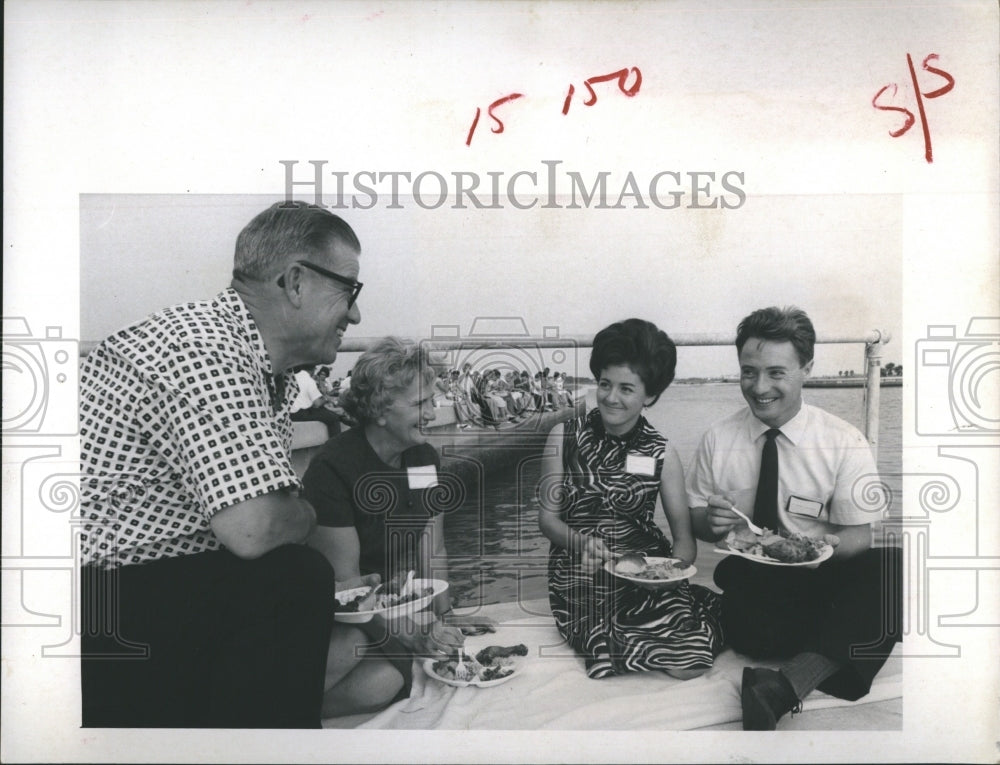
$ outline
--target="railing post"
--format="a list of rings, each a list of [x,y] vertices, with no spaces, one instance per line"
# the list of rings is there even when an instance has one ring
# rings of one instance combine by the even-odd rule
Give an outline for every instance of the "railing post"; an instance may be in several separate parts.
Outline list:
[[[874,338],[865,343],[865,362],[866,374],[865,397],[865,434],[870,444],[877,452],[879,427],[879,411],[881,380],[881,368],[882,348],[890,339],[890,334],[875,329]]]

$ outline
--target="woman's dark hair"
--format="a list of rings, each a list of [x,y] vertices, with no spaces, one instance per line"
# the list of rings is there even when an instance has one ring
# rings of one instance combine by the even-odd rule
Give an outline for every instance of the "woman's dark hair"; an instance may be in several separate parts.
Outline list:
[[[738,326],[735,344],[739,355],[747,340],[752,337],[775,342],[790,342],[796,352],[800,365],[803,366],[813,359],[816,336],[811,321],[805,312],[794,306],[780,308],[772,306],[755,311],[743,319]]]
[[[589,365],[595,379],[599,379],[602,371],[612,366],[627,365],[643,382],[648,396],[655,396],[653,404],[673,380],[676,367],[676,346],[667,334],[650,322],[636,318],[632,318],[615,323],[602,330],[595,336]]]

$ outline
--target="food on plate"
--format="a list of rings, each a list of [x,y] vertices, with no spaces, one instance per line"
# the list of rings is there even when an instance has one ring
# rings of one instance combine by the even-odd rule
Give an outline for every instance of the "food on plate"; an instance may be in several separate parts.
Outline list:
[[[646,569],[646,561],[644,556],[634,553],[631,553],[618,557],[615,563],[615,572],[630,576],[638,575]]]
[[[416,573],[415,569],[404,572],[399,572],[385,584],[385,593],[392,595],[401,595],[408,594],[412,587],[412,583]]]
[[[686,569],[684,565],[678,565],[678,561],[662,560],[650,564],[645,557],[639,554],[629,553],[618,558],[615,563],[614,569],[616,573],[631,577],[658,581],[676,579],[681,577]]]
[[[744,527],[730,532],[724,541],[730,548],[753,556],[764,557],[784,563],[800,563],[815,560],[830,546],[834,546],[839,540],[831,535],[827,535],[822,539],[813,538],[804,534],[780,530],[776,533],[766,528],[761,536]]]
[[[443,679],[450,680],[478,682],[486,682],[507,677],[513,674],[515,670],[516,656],[526,656],[528,651],[524,643],[513,646],[488,646],[477,653],[475,658],[457,653],[433,664],[434,673]]]
[[[422,597],[435,594],[432,586],[420,587],[415,586],[413,582],[416,571],[411,570],[397,575],[388,582],[367,588],[345,603],[341,602],[340,611],[349,613],[382,610],[416,600]]]
[[[766,555],[782,562],[795,563],[811,560],[819,556],[820,552],[808,539],[794,539],[777,536],[762,540],[762,547]]]
[[[488,665],[494,662],[494,660],[507,658],[513,656],[526,656],[528,652],[527,648],[523,643],[518,645],[506,647],[498,646],[488,646],[477,653],[475,657],[476,661],[483,665]]]

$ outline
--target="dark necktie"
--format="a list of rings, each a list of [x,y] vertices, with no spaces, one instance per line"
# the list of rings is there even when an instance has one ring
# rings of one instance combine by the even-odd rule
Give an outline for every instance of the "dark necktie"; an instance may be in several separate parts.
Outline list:
[[[774,531],[778,530],[777,508],[778,502],[778,458],[776,438],[782,432],[778,429],[772,428],[765,432],[766,441],[763,445],[760,472],[754,504],[753,520],[757,525]]]

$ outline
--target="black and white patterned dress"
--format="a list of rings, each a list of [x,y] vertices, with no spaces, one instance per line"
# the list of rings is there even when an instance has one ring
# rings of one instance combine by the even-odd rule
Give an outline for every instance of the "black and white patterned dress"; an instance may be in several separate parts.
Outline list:
[[[704,669],[711,666],[724,643],[719,621],[720,603],[718,595],[709,589],[686,582],[672,590],[652,591],[616,578],[602,569],[592,576],[582,573],[575,555],[552,544],[549,559],[549,600],[558,630],[567,641],[585,660],[588,677],[599,678],[631,671]],[[565,523],[578,532],[599,537],[615,557],[631,552],[654,556],[670,556],[672,545],[652,520],[659,489],[666,440],[642,416],[631,432],[621,437],[606,433],[597,408],[583,417],[566,423],[563,444],[563,478],[558,490]],[[625,472],[626,458],[631,454],[655,459],[653,476]]]

